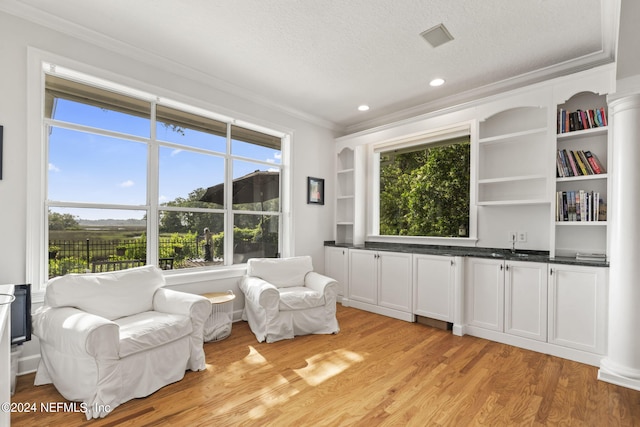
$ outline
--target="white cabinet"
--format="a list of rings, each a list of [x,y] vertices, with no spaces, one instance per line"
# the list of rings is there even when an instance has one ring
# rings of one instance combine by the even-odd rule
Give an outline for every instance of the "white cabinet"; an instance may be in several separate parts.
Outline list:
[[[365,250],[357,250],[351,249],[349,252],[349,300],[359,302],[377,305],[377,290],[378,286],[377,273],[377,252]]]
[[[465,276],[465,291],[466,323],[471,326],[502,332],[504,323],[504,261],[500,259],[478,258],[468,258],[466,263]]]
[[[414,314],[452,323],[454,322],[454,301],[456,277],[455,258],[450,256],[414,254],[413,258],[414,308]]]
[[[547,287],[546,272],[546,264],[541,263],[479,258],[468,258],[466,266],[466,306],[467,324],[490,330],[542,341],[546,340]]]
[[[608,286],[607,268],[549,264],[549,293],[548,297],[549,311],[549,342],[554,344],[594,353],[602,354],[606,351],[607,307]]]
[[[349,265],[348,252],[347,248],[329,246],[325,246],[325,270],[324,268],[325,275],[334,279],[338,282],[338,293],[339,299],[347,294],[348,284],[348,271]]]
[[[515,261],[510,261],[505,262],[505,316],[504,331],[509,334],[545,342],[547,338],[547,264],[543,263]]]
[[[412,308],[411,253],[382,252],[367,250],[349,249],[349,284],[348,305],[408,321],[413,321]]]

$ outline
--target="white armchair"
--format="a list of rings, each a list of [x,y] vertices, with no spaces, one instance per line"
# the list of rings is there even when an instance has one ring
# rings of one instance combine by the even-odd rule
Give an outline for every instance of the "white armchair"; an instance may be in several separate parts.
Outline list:
[[[269,343],[284,339],[289,339],[295,336],[311,334],[334,334],[340,332],[336,316],[337,282],[333,279],[314,272],[310,256],[287,258],[254,258],[247,261],[247,275],[241,280],[240,287],[245,296],[245,305],[242,319],[248,321],[250,327],[259,342],[265,341]]]
[[[33,318],[33,331],[40,341],[41,358],[36,374],[35,385],[52,383],[63,397],[71,401],[78,401],[82,403],[88,419],[106,416],[115,407],[133,398],[145,397],[166,385],[183,379],[186,369],[194,371],[205,369],[205,356],[203,348],[203,326],[211,311],[210,300],[200,296],[162,288],[165,283],[162,271],[152,265],[124,270],[104,273],[72,274],[51,279],[47,286],[43,306],[37,310]]]

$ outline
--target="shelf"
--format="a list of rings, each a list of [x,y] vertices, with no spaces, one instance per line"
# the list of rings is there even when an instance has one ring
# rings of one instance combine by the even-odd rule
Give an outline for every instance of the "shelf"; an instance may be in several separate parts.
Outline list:
[[[353,195],[344,195],[343,196],[339,196],[338,195],[337,200],[352,200],[356,197]]]
[[[350,221],[340,221],[336,222],[336,225],[341,226],[353,226],[354,224],[354,222]]]
[[[607,221],[556,221],[556,226],[579,226],[583,227],[585,226],[589,227],[598,226],[607,226]]]
[[[546,180],[546,175],[525,175],[523,176],[515,176],[498,178],[480,179],[478,180],[478,184],[484,184],[505,183],[522,181],[537,180]]]
[[[524,142],[527,140],[519,140],[520,137],[538,134],[544,134],[547,132],[547,128],[539,128],[523,131],[500,135],[478,139],[478,143],[481,145],[486,145],[494,143],[513,143]]]
[[[352,169],[345,169],[339,170],[338,169],[337,174],[346,174],[353,173],[355,171],[352,167]]]
[[[608,176],[605,172],[604,174],[584,175],[571,177],[557,178],[556,177],[556,182],[560,183],[573,182],[581,181],[596,180],[605,180],[609,177]]]
[[[605,127],[600,127],[581,130],[556,134],[558,141],[564,141],[576,139],[593,136],[602,135],[606,134],[608,131],[608,126],[603,126]]]
[[[482,201],[477,203],[478,206],[500,206],[521,205],[531,205],[546,204],[550,204],[550,200],[540,199],[524,199],[522,200],[515,200],[493,201]]]

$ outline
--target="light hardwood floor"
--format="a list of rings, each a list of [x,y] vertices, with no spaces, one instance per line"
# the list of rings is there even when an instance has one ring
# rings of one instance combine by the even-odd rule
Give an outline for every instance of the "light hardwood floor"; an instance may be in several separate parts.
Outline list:
[[[339,334],[306,336],[270,344],[258,343],[245,322],[234,323],[231,336],[219,343],[206,343],[207,371],[187,372],[183,380],[163,388],[147,398],[132,400],[118,407],[106,418],[87,423],[83,413],[13,413],[13,426],[263,426],[393,426],[542,425],[595,426],[640,425],[640,392],[597,381],[597,368],[469,336],[457,337],[448,332],[418,324],[413,324],[338,305]],[[33,387],[34,374],[19,377],[14,402],[36,403],[39,408],[41,402],[65,402],[52,385]]]

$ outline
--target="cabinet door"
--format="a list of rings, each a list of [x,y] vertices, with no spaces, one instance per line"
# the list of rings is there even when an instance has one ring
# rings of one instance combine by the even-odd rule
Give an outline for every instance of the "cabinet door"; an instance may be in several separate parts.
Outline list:
[[[505,332],[510,334],[546,342],[547,336],[547,265],[543,263],[508,261],[505,268]]]
[[[377,304],[377,254],[375,251],[361,250],[356,250],[352,249],[348,251],[349,255],[349,299],[372,304]]]
[[[550,264],[549,269],[549,342],[568,347],[600,354],[604,354],[605,348],[608,285],[607,284],[607,268]]]
[[[466,321],[468,325],[475,326],[497,331],[503,332],[504,320],[504,262],[500,260],[476,258],[468,258],[465,277]]]
[[[381,306],[410,313],[412,309],[412,286],[411,263],[412,255],[406,253],[378,252],[378,275],[379,285],[378,304]]]
[[[414,314],[448,322],[453,322],[453,310],[455,275],[454,262],[452,257],[429,255],[414,255],[413,260],[414,294]]]
[[[348,249],[344,248],[327,246],[325,249],[325,275],[334,279],[338,282],[338,295],[341,296],[347,295],[348,283]]]

